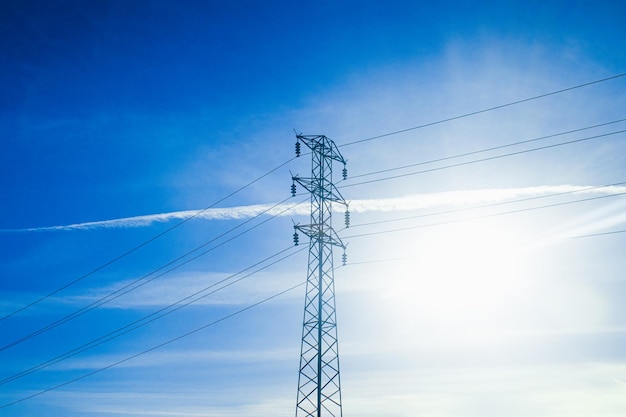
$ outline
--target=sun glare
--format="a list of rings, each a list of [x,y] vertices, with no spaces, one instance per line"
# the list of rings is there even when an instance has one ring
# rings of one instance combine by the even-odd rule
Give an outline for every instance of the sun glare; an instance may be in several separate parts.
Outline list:
[[[388,299],[402,316],[410,318],[415,325],[431,334],[468,338],[494,337],[504,329],[504,318],[517,314],[527,281],[523,276],[522,267],[524,250],[513,242],[517,239],[508,228],[504,230],[495,223],[487,221],[475,221],[450,225],[425,238],[412,259],[394,271],[394,287],[388,294]],[[410,242],[416,242],[415,236]]]

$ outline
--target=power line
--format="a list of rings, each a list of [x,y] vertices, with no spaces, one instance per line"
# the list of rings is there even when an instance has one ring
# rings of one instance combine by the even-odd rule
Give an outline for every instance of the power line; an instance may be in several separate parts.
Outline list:
[[[208,296],[249,276],[260,271],[256,271],[230,283],[208,294],[194,300],[190,301],[175,309],[168,311],[167,310],[183,302],[252,268],[286,251],[286,249],[243,270],[188,296],[176,302],[103,336],[78,347],[57,357],[24,371],[0,381],[1,385],[50,366],[68,358],[111,340],[147,324],[155,320]],[[355,227],[407,220],[422,217],[453,213],[458,212],[515,203],[543,198],[551,197],[590,191],[596,189],[611,187],[625,184],[626,182],[621,182],[602,186],[588,187],[583,189],[551,194],[546,196],[538,196],[504,202],[494,203],[473,207],[426,214],[422,215],[357,224],[351,227]],[[148,321],[144,321],[157,314],[159,315]],[[133,326],[133,328],[122,333],[120,332]],[[263,268],[263,269],[278,262],[277,261]],[[285,201],[276,204],[279,205]]]
[[[49,298],[77,283],[102,270],[158,239],[229,198],[288,164],[295,159],[295,156],[239,188],[193,215],[185,219],[118,256],[56,289],[0,318],[0,322],[9,318]],[[387,133],[346,143],[338,146],[349,146],[355,144],[373,140],[398,134],[459,119],[468,117],[530,101],[588,86],[608,81],[626,76],[626,73],[621,73],[613,76],[570,87],[528,98],[456,116],[408,128]]]
[[[424,124],[396,131],[345,143],[338,146],[349,146],[355,144],[382,138],[402,133],[452,121],[507,107],[543,98],[554,95],[573,90],[592,85],[612,80],[626,76],[626,73],[621,73],[613,76],[574,86],[535,96],[480,110],[451,117],[437,121]]]
[[[7,319],[33,306],[96,273],[147,245],[194,218],[209,209],[246,188],[294,160],[294,158],[291,159],[282,164],[256,179],[190,217],[185,219],[162,232],[145,241],[139,245],[125,252],[91,271],[38,299],[0,318],[0,321]],[[299,284],[240,310],[234,312],[199,328],[153,347],[144,351],[105,367],[89,373],[46,390],[34,394],[11,403],[0,406],[1,409],[37,396],[85,378],[128,361],[205,329],[273,299],[303,285],[303,283]],[[475,115],[489,111],[498,109],[556,94],[621,77],[626,74],[620,74],[615,76],[537,96],[498,106],[434,122],[373,137],[363,139],[341,145],[345,146],[368,141],[409,131],[458,119]],[[461,164],[457,164],[426,171],[425,172],[489,160],[552,147],[559,146],[584,140],[588,140],[596,137],[584,139],[513,153]],[[620,195],[625,193],[621,193],[612,195],[580,200],[574,202],[562,203],[541,207],[537,207],[504,213],[499,213],[494,215],[510,214],[515,212],[539,209],[553,206],[597,199]],[[598,236],[625,232],[625,230],[609,232],[591,235],[572,237],[571,238]],[[197,248],[192,251],[171,262],[177,262],[200,248]],[[357,184],[352,184],[347,186],[359,185],[370,182],[381,181],[385,179],[378,179]],[[483,152],[515,145],[511,144],[482,151]],[[623,132],[625,131],[621,131],[597,136],[600,137]],[[414,175],[418,173],[411,173],[386,179],[389,179],[409,175]],[[172,270],[192,261],[195,258],[175,267]],[[178,308],[159,316],[161,317],[179,309]],[[382,172],[364,174],[358,176],[373,175]],[[170,265],[171,263],[163,266],[150,274]],[[156,319],[156,318],[140,325],[142,326]],[[114,337],[117,337],[128,332],[124,332]],[[466,156],[474,153],[474,152],[468,154],[457,156]],[[199,298],[191,302],[198,302]],[[366,235],[351,236],[358,237]],[[128,331],[134,330],[138,326]],[[406,167],[394,168],[401,169]],[[525,141],[521,143],[531,142]],[[442,158],[445,160],[450,158]]]
[[[222,202],[240,192],[286,165],[295,159],[293,156],[292,158],[242,186],[229,194],[191,216],[175,224],[162,232],[155,235],[147,240],[105,263],[88,272],[41,297],[21,307],[6,315],[0,317],[0,322],[9,318],[53,296],[75,284],[108,267],[109,266],[153,242],[193,219]]]
[[[35,331],[1,347],[0,351],[6,350],[23,342],[46,332],[116,299],[149,283],[195,260],[235,239],[248,232],[266,223],[281,214],[292,209],[307,200],[305,200],[288,207],[276,214],[246,230],[230,238],[163,272],[147,280],[147,278],[159,271],[181,260],[218,239],[269,211],[288,200],[289,197],[231,229],[160,267],[137,279],[82,308]]]
[[[77,312],[37,331],[3,347],[0,350],[4,350],[8,348],[38,335],[46,331],[82,314],[117,298],[159,277],[164,275],[185,264],[197,258],[197,257],[190,260],[169,270],[164,273],[157,276],[148,281],[120,294],[114,298],[112,296],[139,281],[180,260],[209,243],[217,239],[215,238],[201,246],[161,267],[136,281],[118,290],[112,294],[106,296]],[[221,235],[218,238],[235,229],[252,220],[251,218],[249,220]],[[269,209],[254,217],[256,217],[268,211],[287,200],[287,198]],[[359,225],[355,225],[352,227],[357,227],[365,225],[364,223]],[[241,235],[240,234],[229,240],[229,241]],[[383,223],[387,221],[374,222],[377,223]],[[216,247],[209,249],[212,250],[216,248]],[[390,221],[398,221],[397,219]],[[223,242],[220,246],[227,242]],[[205,255],[207,252],[203,252]]]
[[[140,352],[105,366],[62,383],[11,402],[1,405],[0,409],[6,408],[55,390],[120,365],[141,356],[213,326],[279,297],[304,285],[306,282],[299,283],[264,299],[220,318],[202,326]],[[626,233],[626,229],[620,230],[574,236],[558,239],[560,241],[596,237]],[[393,258],[395,259],[355,262],[347,265],[352,265],[403,260],[403,258]]]
[[[211,208],[224,201],[293,161],[296,157],[293,157],[234,191],[210,205],[201,210],[192,216],[177,223],[169,228],[101,265],[39,298],[21,307],[6,315],[0,317],[0,322],[9,318],[49,298],[77,283],[102,270],[167,234]],[[398,134],[459,119],[468,117],[495,110],[554,95],[626,76],[626,73],[622,73],[613,76],[589,82],[520,100],[444,119],[412,127],[354,141],[343,144],[338,146],[349,146],[355,144],[373,140]]]
[[[579,189],[539,196],[528,197],[507,201],[485,204],[477,206],[467,207],[424,214],[403,217],[399,218],[382,220],[351,225],[351,228],[401,221],[447,214],[457,213],[471,210],[475,210],[492,207],[503,205],[529,201],[540,199],[587,192],[604,188],[620,186],[626,184],[626,182],[618,182],[618,183],[596,186],[587,187]]]
[[[49,360],[15,374],[0,381],[0,386],[41,370],[94,348],[146,325],[152,322],[199,301],[266,269],[306,249],[304,247],[235,280],[233,278],[274,258],[281,255],[295,247],[290,246],[242,270],[216,282],[179,300],[115,330],[81,345]],[[205,294],[205,292],[221,284],[225,284],[218,288]]]
[[[534,242],[528,242],[522,243],[528,245],[533,245],[538,243],[551,242],[555,242],[555,243],[564,241],[588,238],[594,237],[598,237],[614,235],[626,233],[626,229],[619,230],[603,232],[582,235],[570,236],[566,237],[540,241]],[[382,259],[362,261],[352,262],[342,266],[343,267],[356,265],[367,264],[381,263],[402,261],[415,259],[414,255],[413,257],[402,257]]]
[[[626,192],[625,192],[593,197],[583,199],[565,202],[555,203],[547,205],[531,207],[503,212],[490,214],[460,219],[456,219],[434,223],[425,224],[401,228],[378,231],[344,237],[347,239],[398,232],[403,231],[429,227],[447,224],[458,223],[466,221],[475,220],[525,212],[549,208],[585,202],[614,197],[619,196],[626,195]],[[388,222],[395,221],[393,220],[389,220]],[[384,224],[384,221],[379,222]]]
[[[6,408],[41,395],[94,375],[111,368],[115,367],[138,357],[146,354],[201,331],[231,318],[274,299],[304,285],[306,282],[301,282],[269,297],[229,314],[202,326],[145,350],[101,368],[95,370],[52,387],[27,396],[0,406],[0,409]]]
[[[1,351],[38,335],[65,322],[69,321],[71,319],[95,308],[120,296],[125,294],[130,291],[126,291],[116,297],[104,301],[101,299],[84,308],[84,310],[80,310],[72,315],[68,317],[61,319],[54,323],[24,337],[4,346],[0,350]],[[545,147],[541,147],[523,151],[521,151],[510,154],[501,155],[493,157],[480,159],[475,161],[471,161],[460,164],[456,164],[444,167],[435,168],[435,170],[462,165],[479,162],[486,160],[532,151],[547,148]],[[182,256],[141,278],[138,280],[141,280],[164,268],[198,250],[200,248],[197,248],[192,251]],[[559,146],[579,141],[586,140],[622,132],[622,131],[601,135],[595,136],[588,138],[584,138],[576,140],[553,145],[548,145],[547,147]],[[185,262],[175,268],[171,269],[160,275],[147,282],[149,282],[185,264]],[[347,185],[345,187],[357,185],[374,181],[380,181],[384,179],[378,179],[360,183]],[[430,170],[414,173],[404,174],[400,176],[413,175],[418,173],[432,171]],[[369,224],[382,223],[390,221],[398,221],[399,220],[392,220],[375,222]],[[146,283],[144,283],[130,290],[131,291]],[[352,226],[355,227],[363,226],[365,224],[357,225]],[[413,216],[408,218],[423,217],[421,216]],[[277,204],[277,205],[283,203],[286,199]],[[529,199],[539,198],[541,197],[533,197]],[[136,282],[132,282],[129,286],[134,284]],[[117,291],[122,291],[125,287]],[[399,176],[395,176],[390,178],[395,178]],[[103,298],[106,298],[110,297],[110,295]],[[504,203],[496,203],[499,204],[506,204]],[[201,246],[201,247],[206,246],[206,244]],[[218,237],[224,236],[222,234]],[[204,255],[207,252],[203,252]],[[235,238],[239,236],[238,234]],[[192,259],[196,259],[197,257]]]
[[[338,188],[344,188],[384,181],[436,171],[447,169],[455,167],[464,166],[497,159],[548,149],[558,147],[605,137],[626,132],[626,130],[621,130],[613,132],[587,137],[545,146],[499,155],[459,163],[438,167],[402,174],[364,181],[347,185],[343,185]]]
[[[166,310],[206,290],[205,288],[197,293],[193,294],[182,300],[126,326],[96,340],[100,342],[95,345],[93,341],[69,352],[69,356],[58,357],[50,361],[3,380],[2,384],[33,372],[85,351],[114,338],[120,336],[148,323],[173,312],[183,307],[199,300],[210,294],[208,294],[182,305],[175,309],[167,311]],[[35,394],[5,405],[0,408],[4,408],[50,391],[87,377],[125,362],[138,356],[147,353],[181,338],[187,336],[234,315],[244,311],[284,293],[284,291],[260,302],[239,311],[195,330],[187,333],[176,338],[142,352],[90,373],[81,376],[72,380]],[[457,221],[466,221],[473,220],[477,218],[481,218],[514,213],[523,211],[534,210],[542,208],[551,207],[578,202],[594,200],[602,198],[626,194],[625,192],[612,195],[579,200],[572,202],[560,203],[506,212],[489,215],[463,219]],[[616,231],[606,232],[586,235],[568,237],[558,240],[566,240],[587,237],[608,235],[626,232],[626,230],[620,230]],[[260,271],[293,255],[299,251],[297,251],[291,254],[247,275],[246,277]],[[166,312],[141,324],[140,322],[145,320],[151,316],[164,311]],[[383,233],[383,232],[365,234],[352,236],[349,237],[359,237]],[[416,227],[407,228],[384,231],[384,233],[389,233],[395,231],[411,229]],[[120,331],[128,328],[138,323],[139,325],[122,333]],[[231,285],[245,278],[243,277],[227,285]],[[423,225],[418,227],[432,226],[436,225],[435,223],[430,225]],[[285,291],[289,291],[303,284],[298,285]],[[437,224],[445,224],[450,222],[442,222]],[[286,252],[285,249],[278,254]],[[109,338],[105,340],[102,338]],[[277,256],[277,254],[271,256]],[[218,285],[219,283],[213,284]]]
[[[597,138],[624,132],[625,130],[594,136],[546,146],[502,155],[495,156],[467,162],[441,167],[410,173],[358,183],[346,185],[342,187],[348,187],[368,183],[412,175],[437,170],[480,162],[533,151],[545,149]],[[3,346],[0,350],[1,351],[13,346],[38,335],[48,330],[66,322],[93,309],[133,290],[163,275],[162,274],[140,285],[113,298],[107,300],[111,295],[105,297],[80,310],[41,329],[13,342]],[[197,248],[192,251],[182,256],[141,278],[138,280],[142,280],[156,272],[164,268],[198,250],[199,248]],[[187,263],[186,262],[174,268],[169,270],[165,273],[167,273]],[[129,286],[134,285],[136,281],[127,286],[117,291],[121,291]],[[206,246],[211,241],[199,247]],[[352,227],[357,227],[360,225],[355,225]],[[235,235],[235,238],[241,235]],[[234,239],[234,238],[227,241],[227,242]],[[196,257],[191,260],[198,258]],[[208,252],[203,252],[204,254]]]
[[[626,118],[613,121],[594,125],[567,131],[535,138],[493,147],[487,148],[446,157],[439,158],[412,164],[361,174],[351,175],[350,179],[378,174],[387,172],[394,171],[427,164],[449,160],[482,153],[533,142],[555,137],[565,135],[608,125],[626,121]]]
[[[616,193],[611,195],[587,198],[578,200],[522,209],[462,219],[453,220],[412,227],[369,233],[360,235],[348,236],[348,238],[354,237],[358,237],[375,234],[387,233],[409,229],[433,226],[465,221],[497,216],[522,212],[565,205],[611,197],[623,195],[626,193]],[[588,187],[583,189],[553,194],[546,196],[537,196],[505,202],[495,203],[474,207],[421,215],[408,217],[397,219],[391,219],[368,223],[352,225],[352,227],[361,227],[367,225],[378,224],[406,220],[420,217],[457,212],[500,205],[504,204],[508,204],[556,196],[583,192],[601,188],[616,186],[626,183],[626,182],[621,182],[602,186]]]

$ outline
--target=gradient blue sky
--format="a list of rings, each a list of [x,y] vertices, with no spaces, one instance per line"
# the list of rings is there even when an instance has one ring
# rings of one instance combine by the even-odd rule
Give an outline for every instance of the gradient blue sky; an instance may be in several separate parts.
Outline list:
[[[336,272],[344,415],[407,417],[618,417],[626,410],[626,325],[624,261],[626,218],[626,76],[490,111],[373,140],[356,142],[626,73],[626,6],[620,1],[486,2],[353,1],[290,2],[284,1],[21,1],[0,2],[0,194],[0,314],[1,318],[85,275],[79,282],[0,322],[0,416],[290,416],[294,414],[304,290],[303,286],[192,335],[72,383],[60,386],[206,325],[305,281],[306,252],[299,252],[189,306],[109,342],[18,379],[13,377],[160,309],[283,250],[291,254],[292,221],[306,223],[307,204],[283,211],[304,197],[289,200],[265,215],[251,217],[289,197],[290,171],[306,176],[311,165],[306,156],[292,161],[229,198],[222,199],[293,157],[294,129],[305,134],[324,134],[337,141],[352,177],[338,186],[352,207],[352,228],[339,232],[348,245],[349,264]],[[39,335],[14,343],[121,288],[217,237],[196,255],[257,224],[254,229],[123,296]],[[211,207],[216,206],[97,272],[91,272],[189,217],[188,211]],[[524,141],[528,142],[460,157],[456,156]],[[413,167],[365,175],[409,165]]]

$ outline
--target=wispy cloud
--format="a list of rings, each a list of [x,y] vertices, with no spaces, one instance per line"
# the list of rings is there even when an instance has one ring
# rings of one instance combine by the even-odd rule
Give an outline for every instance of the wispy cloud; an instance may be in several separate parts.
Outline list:
[[[258,350],[242,350],[238,351],[228,350],[170,350],[150,352],[150,354],[140,356],[130,361],[124,362],[116,367],[120,368],[128,368],[170,365],[180,366],[184,364],[203,363],[218,363],[222,365],[230,363],[247,364],[262,363],[290,360],[298,356],[298,351],[294,348],[290,349]],[[128,354],[123,353],[118,355],[99,355],[65,361],[55,366],[56,369],[65,370],[90,370],[103,368],[127,358]]]
[[[559,185],[553,186],[544,185],[529,187],[451,191],[445,192],[407,195],[403,197],[380,199],[359,199],[350,201],[350,210],[354,212],[380,212],[405,211],[448,206],[461,206],[477,204],[496,203],[527,197],[546,196],[552,194],[567,193],[605,195],[626,192],[626,186],[614,186],[598,187],[575,185]],[[194,218],[206,220],[228,220],[245,219],[263,214],[271,216],[283,216],[306,215],[310,212],[307,204],[290,203],[288,204],[261,204],[220,208],[212,208],[200,210],[187,210],[80,223],[19,229],[2,229],[1,232],[30,232],[84,230],[106,228],[132,228],[145,227],[158,223]]]
[[[354,414],[364,416],[383,415],[401,417],[416,415],[431,415],[472,417],[477,416],[515,416],[558,417],[572,415],[572,410],[576,410],[576,415],[598,415],[615,417],[620,414],[614,411],[624,406],[623,386],[615,381],[615,376],[623,374],[625,367],[623,363],[600,363],[568,364],[548,364],[520,367],[491,367],[473,368],[467,365],[461,369],[451,369],[446,372],[428,366],[421,369],[405,365],[405,370],[399,370],[376,372],[369,369],[366,377],[348,379],[347,383],[352,385],[352,407]],[[483,407],[484,399],[490,393],[496,393],[506,400],[494,404],[486,411]]]
[[[290,395],[280,394],[288,392],[289,386],[265,383],[264,386],[242,387],[240,383],[237,389],[221,380],[216,384],[210,374],[202,380],[208,381],[203,384],[196,381],[193,388],[188,388],[183,391],[172,389],[155,391],[130,387],[123,391],[98,392],[73,390],[57,391],[57,395],[47,401],[56,406],[61,406],[82,415],[150,416],[184,417],[219,417],[268,416],[291,416],[293,411],[293,401]],[[245,396],[240,395],[243,390]],[[228,406],[222,404],[229,402]]]
[[[204,273],[185,272],[164,277],[147,286],[132,285],[134,281],[124,281],[94,290],[89,293],[76,296],[67,296],[57,298],[58,303],[83,305],[87,303],[94,303],[123,288],[134,288],[122,297],[112,299],[104,305],[110,308],[150,308],[171,305],[176,306],[189,304],[200,305],[248,305],[275,294],[279,291],[299,283],[302,278],[290,273],[282,273],[278,272],[266,273],[262,272],[254,273],[254,285],[232,285],[246,279],[251,273],[244,274]],[[295,297],[293,294],[286,297]]]
[[[516,416],[559,417],[572,415],[571,409],[581,410],[581,415],[597,415],[617,417],[624,404],[622,377],[626,368],[624,363],[607,361],[602,363],[562,364],[544,364],[533,366],[506,366],[477,368],[470,366],[418,366],[404,364],[403,370],[387,365],[387,369],[381,370],[366,366],[346,374],[343,385],[351,389],[347,402],[354,413],[365,417],[383,415],[395,417],[406,417],[425,413],[429,415],[474,417],[479,416]],[[149,391],[131,387],[124,391],[102,393],[90,391],[60,391],[53,399],[53,404],[60,404],[83,415],[114,415],[125,416],[146,415],[179,417],[202,416],[235,417],[250,416],[285,416],[293,414],[293,399],[284,380],[269,379],[260,385],[241,384],[234,390],[231,381],[216,380],[209,374],[201,381],[196,381],[195,386],[184,391],[173,389]],[[482,409],[483,399],[495,392],[503,399],[494,404],[486,411]],[[232,402],[228,407],[222,405],[226,398]]]

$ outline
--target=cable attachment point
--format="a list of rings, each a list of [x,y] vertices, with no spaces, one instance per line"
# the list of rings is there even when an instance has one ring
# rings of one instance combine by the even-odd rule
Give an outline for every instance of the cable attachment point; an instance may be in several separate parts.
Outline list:
[[[295,181],[296,183],[296,177],[298,176],[294,176],[293,173],[292,174],[290,170],[290,172],[292,178],[291,193],[292,197],[295,197],[296,195],[296,186]]]

